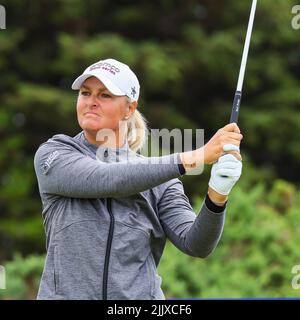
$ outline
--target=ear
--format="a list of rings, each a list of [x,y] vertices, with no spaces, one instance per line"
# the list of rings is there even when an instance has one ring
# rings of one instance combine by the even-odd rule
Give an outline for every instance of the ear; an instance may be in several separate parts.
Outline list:
[[[136,109],[138,105],[138,102],[136,101],[132,101],[134,102],[130,102],[128,106],[128,115],[129,115],[131,116],[134,112]]]

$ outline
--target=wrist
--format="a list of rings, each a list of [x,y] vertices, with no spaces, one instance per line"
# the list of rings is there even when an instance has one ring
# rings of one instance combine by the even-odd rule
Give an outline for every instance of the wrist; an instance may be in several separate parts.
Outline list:
[[[223,206],[227,201],[228,200],[228,196],[227,195],[223,195],[217,192],[213,189],[210,186],[208,189],[208,195],[211,201],[217,205],[219,206]]]
[[[224,211],[226,208],[227,201],[224,205],[219,205],[218,203],[218,205],[212,201],[211,200],[208,194],[207,194],[205,198],[205,204],[206,206],[211,212],[216,213],[220,213],[224,212]]]
[[[181,162],[187,172],[199,168],[200,166],[204,166],[204,155],[203,148],[201,148],[194,150],[181,153],[180,152],[180,156]]]

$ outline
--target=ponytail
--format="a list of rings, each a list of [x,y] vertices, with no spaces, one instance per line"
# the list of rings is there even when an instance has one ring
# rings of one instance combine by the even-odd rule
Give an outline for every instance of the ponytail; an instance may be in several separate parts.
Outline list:
[[[146,141],[148,129],[147,128],[147,121],[141,113],[137,110],[135,110],[135,111],[129,120],[127,125],[127,138],[129,146],[132,150],[136,152],[142,149]]]

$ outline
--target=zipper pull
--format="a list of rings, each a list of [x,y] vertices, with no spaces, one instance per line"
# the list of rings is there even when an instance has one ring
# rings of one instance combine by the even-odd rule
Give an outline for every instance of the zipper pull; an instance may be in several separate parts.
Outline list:
[[[107,148],[104,152],[104,157],[107,157],[108,155],[108,150]]]

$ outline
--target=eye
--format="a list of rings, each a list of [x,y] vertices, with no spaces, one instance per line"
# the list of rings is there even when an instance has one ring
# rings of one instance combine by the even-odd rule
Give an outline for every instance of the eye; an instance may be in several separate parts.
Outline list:
[[[88,96],[90,93],[87,91],[82,91],[79,93],[83,96]]]
[[[106,93],[101,93],[101,97],[106,99],[111,98],[111,95]]]

